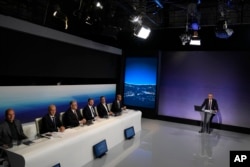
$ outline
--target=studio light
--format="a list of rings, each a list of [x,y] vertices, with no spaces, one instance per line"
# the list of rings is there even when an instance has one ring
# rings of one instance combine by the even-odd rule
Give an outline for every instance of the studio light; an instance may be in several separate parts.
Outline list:
[[[189,43],[191,39],[191,35],[187,33],[183,33],[185,34],[182,34],[179,36],[181,40],[183,46],[184,45],[185,45]]]
[[[192,37],[189,44],[192,45],[200,46],[201,44],[201,42],[199,38],[196,38]]]
[[[192,36],[189,44],[192,45],[200,46],[201,45],[201,41],[199,35],[198,36],[198,31],[194,31],[193,35]]]
[[[217,38],[226,39],[230,37],[231,37],[234,32],[233,29],[228,28],[227,21],[225,20],[220,20],[217,24],[215,32],[215,34]]]
[[[142,22],[142,16],[138,15],[134,16],[132,16],[130,17],[130,21],[133,23],[141,24]]]
[[[65,26],[65,27],[63,28],[68,29],[68,17],[65,15],[67,14],[65,14],[59,10],[55,10],[53,13],[53,16],[58,19],[62,20],[64,22]]]
[[[196,31],[198,31],[200,28],[200,24],[199,26],[198,22],[192,22],[190,25],[190,29]]]
[[[147,39],[150,34],[151,30],[150,28],[142,25],[138,25],[135,29],[134,31],[134,35],[138,37],[143,39]]]
[[[98,1],[96,3],[96,7],[100,9],[103,9],[103,5]]]

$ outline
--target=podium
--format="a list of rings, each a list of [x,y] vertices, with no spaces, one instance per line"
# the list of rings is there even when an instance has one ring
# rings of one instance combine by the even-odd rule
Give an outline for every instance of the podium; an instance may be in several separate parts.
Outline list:
[[[202,110],[202,111],[207,113],[214,114],[216,113],[215,110]]]
[[[194,105],[196,106],[194,106],[195,111],[197,111],[201,113],[202,115],[202,119],[201,123],[202,129],[201,131],[207,131],[209,134],[210,128],[210,119],[213,113],[214,115],[216,112],[215,110],[211,110],[203,109],[199,106]]]

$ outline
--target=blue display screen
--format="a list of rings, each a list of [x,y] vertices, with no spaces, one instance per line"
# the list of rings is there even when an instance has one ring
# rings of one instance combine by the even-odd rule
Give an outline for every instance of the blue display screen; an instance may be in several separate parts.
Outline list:
[[[126,105],[139,107],[150,108],[154,108],[155,106],[156,89],[157,73],[157,58],[153,57],[128,57],[126,60],[125,72],[124,91],[124,104]]]
[[[105,154],[108,150],[106,140],[102,140],[102,141],[94,145],[93,148],[94,153],[95,157],[100,157]]]
[[[135,136],[134,127],[129,127],[131,128],[128,128],[124,130],[125,138],[128,139],[129,139]]]

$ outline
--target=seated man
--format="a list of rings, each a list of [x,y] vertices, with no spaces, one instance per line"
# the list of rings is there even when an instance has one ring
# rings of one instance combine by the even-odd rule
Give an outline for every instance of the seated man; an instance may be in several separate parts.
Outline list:
[[[86,119],[84,118],[83,117],[78,109],[77,104],[78,103],[74,100],[70,102],[70,106],[68,110],[65,113],[63,117],[64,123],[66,128],[67,127],[75,127],[86,123]]]
[[[97,115],[94,109],[94,99],[90,98],[88,100],[88,104],[84,107],[83,112],[83,114],[87,121],[92,120],[94,121],[96,116],[97,116]]]
[[[58,115],[56,115],[56,106],[52,104],[48,106],[48,112],[44,117],[43,115],[42,122],[42,128],[41,133],[54,132],[63,132],[65,129],[65,127],[63,126],[61,121],[60,120]]]
[[[97,107],[98,114],[100,118],[106,118],[110,115],[112,115],[112,113],[109,108],[107,104],[106,105],[106,100],[105,96],[101,96],[100,98],[100,102]]]
[[[16,119],[15,118],[15,111],[12,109],[10,108],[5,111],[5,121],[0,124],[0,146],[5,147],[3,148],[8,148],[14,146],[12,145],[16,143],[18,144],[21,140],[26,139],[27,139],[27,136],[24,134],[22,125],[20,121]]]
[[[117,93],[116,100],[113,101],[111,111],[116,115],[120,114],[122,110],[125,110],[126,108],[126,106],[123,106],[122,101],[122,97],[119,93],[118,95]]]

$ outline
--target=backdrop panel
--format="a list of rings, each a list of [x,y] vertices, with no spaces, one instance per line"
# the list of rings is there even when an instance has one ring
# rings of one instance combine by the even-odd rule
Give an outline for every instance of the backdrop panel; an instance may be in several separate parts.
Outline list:
[[[207,96],[208,93],[213,93],[215,99],[217,99],[219,107],[219,113],[214,117],[213,121],[223,124],[236,126],[250,128],[250,124],[249,120],[250,114],[250,105],[249,101],[250,97],[250,89],[249,85],[250,81],[250,67],[249,52],[228,52],[224,51],[218,52],[213,51],[209,52],[201,51],[191,51],[189,52],[164,52],[161,61],[161,66],[159,90],[159,109],[158,114],[164,116],[168,116],[196,120],[200,120],[200,114],[194,110],[194,105],[201,105],[203,101]]]
[[[116,84],[97,84],[95,85],[70,85],[48,86],[0,86],[0,119],[4,121],[4,111],[8,108],[13,108],[16,113],[16,117],[21,120],[22,123],[34,121],[35,118],[42,116],[47,113],[47,109],[48,105],[53,104],[57,105],[57,112],[66,111],[69,106],[69,102],[72,100],[76,100],[78,103],[78,107],[80,108],[84,107],[87,103],[88,98],[94,98],[96,106],[99,102],[99,97],[103,95],[106,96],[107,103],[111,103],[114,99],[116,90]]]

